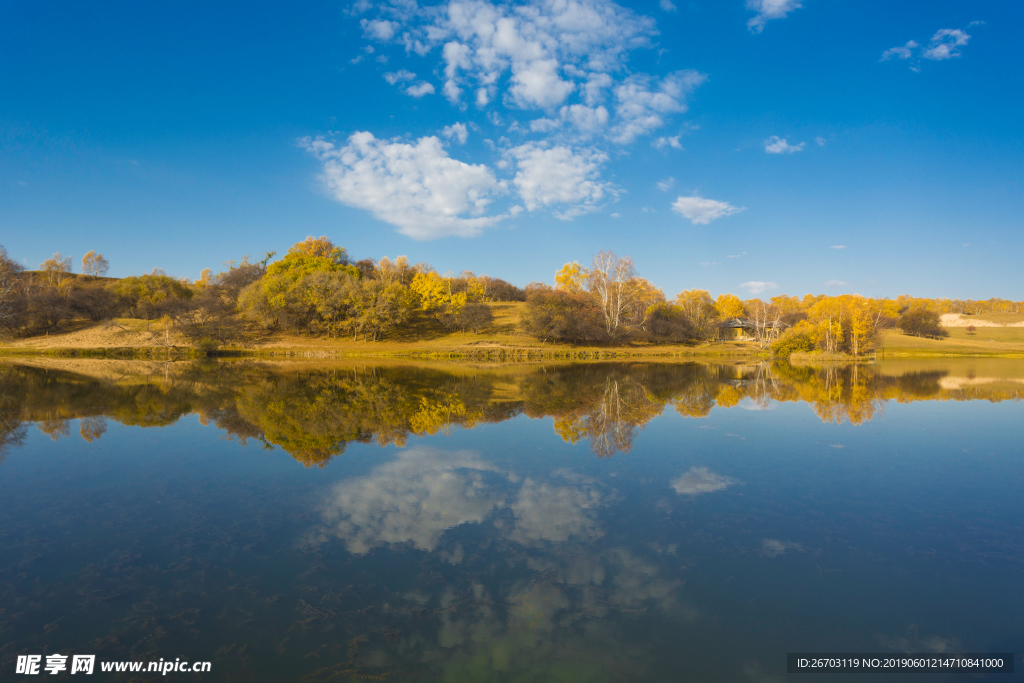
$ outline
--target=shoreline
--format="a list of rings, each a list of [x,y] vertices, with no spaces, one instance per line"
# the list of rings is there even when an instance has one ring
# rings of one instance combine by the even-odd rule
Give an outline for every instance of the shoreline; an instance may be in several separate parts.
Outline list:
[[[1024,359],[1024,351],[966,351],[919,349],[883,349],[857,357],[820,353],[794,353],[789,358],[776,357],[761,349],[729,344],[709,347],[670,347],[643,349],[624,347],[537,348],[523,347],[455,348],[443,349],[425,347],[396,350],[354,350],[344,348],[278,347],[259,349],[230,348],[209,352],[186,346],[90,347],[0,347],[0,358],[37,357],[81,358],[106,358],[126,360],[277,359],[305,358],[387,360],[481,360],[507,362],[543,360],[568,361],[603,360],[682,359],[705,360],[744,359],[785,360],[794,364],[817,363],[871,363],[889,360],[920,358],[979,358]]]

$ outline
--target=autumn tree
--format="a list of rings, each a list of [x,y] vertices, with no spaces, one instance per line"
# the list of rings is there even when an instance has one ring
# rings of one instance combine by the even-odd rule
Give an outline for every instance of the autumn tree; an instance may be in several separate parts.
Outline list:
[[[766,348],[780,335],[784,328],[782,321],[782,308],[771,302],[766,302],[761,299],[755,298],[743,303],[748,315],[749,320],[753,330],[754,336],[761,348]]]
[[[730,293],[724,293],[719,295],[715,301],[715,311],[718,318],[723,321],[743,317],[745,313],[743,303],[738,297]]]
[[[431,271],[416,273],[409,288],[418,296],[422,310],[431,314],[444,326],[449,329],[460,328],[464,331],[467,327],[475,330],[488,323],[491,317],[489,309],[482,302],[486,292],[471,272],[463,278],[454,278]]]
[[[693,328],[682,308],[678,304],[661,301],[651,306],[646,310],[647,326],[651,335],[657,338],[664,339],[674,342],[684,341],[695,336]]]
[[[317,326],[321,320],[315,306],[307,295],[303,279],[315,272],[344,273],[359,281],[362,273],[354,266],[347,264],[347,254],[343,248],[335,246],[325,237],[308,239],[293,245],[282,259],[269,264],[264,275],[248,285],[239,293],[238,307],[247,318],[258,321],[268,328],[279,326],[310,329]]]
[[[415,273],[410,265],[407,256],[398,256],[395,261],[391,261],[386,255],[377,262],[376,266],[377,278],[386,285],[397,283],[405,285],[409,285]]]
[[[665,297],[663,291],[644,278],[638,277],[632,277],[626,284],[622,320],[630,330],[635,331],[648,332],[648,324],[653,310],[665,303]]]
[[[104,257],[93,250],[91,250],[82,257],[82,270],[83,274],[93,277],[100,277],[106,274],[109,268],[109,263]]]
[[[693,331],[694,336],[698,338],[706,338],[712,335],[713,329],[713,322],[717,314],[714,301],[707,290],[692,289],[681,292],[676,296],[675,303],[678,305]]]
[[[228,265],[228,269],[208,278],[210,284],[223,290],[230,299],[236,302],[241,291],[251,284],[258,281],[266,274],[269,261],[274,256],[275,252],[267,252],[263,260],[256,262],[251,262],[248,255],[244,256],[240,262],[229,261],[222,265]]]
[[[578,294],[584,292],[586,287],[589,274],[588,270],[580,265],[577,261],[565,264],[555,275],[555,289],[573,294]]]
[[[870,318],[874,334],[878,334],[882,329],[894,327],[899,316],[899,307],[897,303],[890,299],[873,299],[868,301],[866,313]]]
[[[839,353],[843,351],[844,341],[844,324],[846,324],[849,312],[841,297],[825,297],[818,301],[808,310],[809,322],[813,325],[818,343],[822,349],[829,353]]]
[[[8,330],[14,327],[18,318],[20,300],[19,283],[19,275],[23,271],[23,267],[8,256],[6,249],[0,244],[0,331]]]
[[[194,295],[194,291],[182,282],[166,275],[148,274],[124,278],[108,285],[109,290],[118,296],[123,306],[127,308],[132,317],[142,318],[148,321],[166,315],[176,315]]]
[[[587,288],[596,301],[603,315],[606,334],[613,337],[621,334],[620,326],[626,322],[624,315],[642,290],[630,286],[634,276],[634,264],[632,258],[628,256],[620,258],[610,251],[602,251],[594,256],[587,280]]]
[[[303,278],[298,286],[305,301],[315,313],[317,322],[322,323],[330,336],[335,336],[340,325],[348,315],[349,310],[352,306],[359,279],[348,272],[329,272],[320,270],[310,273]]]
[[[410,289],[397,282],[386,284],[378,280],[364,280],[353,290],[351,326],[354,339],[361,332],[366,340],[375,341],[382,339],[406,322],[416,307],[416,297]]]
[[[287,253],[286,258],[303,256],[320,259],[326,259],[340,266],[348,265],[347,251],[343,248],[335,245],[325,236],[317,238],[309,236],[304,241],[294,244]]]
[[[526,300],[526,294],[524,290],[502,279],[484,275],[479,277],[486,282],[486,300],[496,302],[522,302]]]
[[[926,337],[938,337],[947,336],[949,332],[941,327],[939,315],[934,311],[924,306],[918,305],[908,309],[899,316],[898,326],[905,334]]]
[[[63,283],[72,273],[72,261],[71,257],[64,257],[58,252],[51,257],[40,264],[40,269],[43,273],[46,280],[49,285],[55,287],[60,287]]]
[[[559,290],[546,290],[538,288],[530,292],[522,315],[521,326],[529,334],[543,340],[579,343],[585,341],[595,341],[605,337],[603,313],[592,297],[586,294],[573,294]]]

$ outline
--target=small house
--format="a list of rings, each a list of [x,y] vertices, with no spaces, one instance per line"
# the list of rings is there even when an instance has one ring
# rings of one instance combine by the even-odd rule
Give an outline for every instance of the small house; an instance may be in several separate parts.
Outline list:
[[[745,318],[734,317],[720,322],[718,328],[718,338],[724,340],[752,340],[756,338],[756,326],[753,321]],[[786,323],[778,322],[778,329],[780,332],[788,327]]]

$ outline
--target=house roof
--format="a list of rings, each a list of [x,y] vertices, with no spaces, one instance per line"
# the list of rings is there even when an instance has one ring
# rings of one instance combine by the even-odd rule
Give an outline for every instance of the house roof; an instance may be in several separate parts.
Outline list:
[[[733,329],[754,329],[756,326],[750,319],[736,317],[722,322],[719,326]],[[790,325],[780,321],[778,324],[778,328],[786,328]]]

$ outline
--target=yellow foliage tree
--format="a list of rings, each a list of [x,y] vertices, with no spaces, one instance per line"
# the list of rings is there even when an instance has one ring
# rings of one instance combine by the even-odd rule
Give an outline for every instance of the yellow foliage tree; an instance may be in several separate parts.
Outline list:
[[[203,288],[207,287],[212,283],[213,275],[211,268],[206,268],[201,271],[200,277],[195,283],[198,287]]]
[[[555,274],[555,288],[562,291],[577,294],[583,292],[589,275],[589,270],[580,265],[576,260],[571,263],[567,263]]]
[[[742,301],[735,295],[728,293],[723,293],[718,296],[715,302],[715,308],[718,318],[724,320],[740,317],[744,316],[744,309]]]
[[[109,269],[109,263],[104,257],[93,250],[91,250],[82,257],[82,270],[83,274],[94,277],[104,276]]]
[[[325,235],[318,238],[309,236],[303,241],[293,245],[286,256],[307,256],[317,258],[326,258],[335,263],[342,265],[347,264],[347,253],[344,248],[335,246]]]
[[[715,303],[707,290],[691,289],[679,293],[676,298],[676,302],[682,310],[683,314],[693,327],[698,336],[703,337],[708,335],[711,330],[711,324],[716,315]]]
[[[455,316],[461,311],[468,301],[467,292],[454,292],[452,278],[444,277],[432,271],[416,273],[409,288],[419,296],[422,310],[430,312],[444,311]]]
[[[50,285],[58,287],[67,279],[69,278],[72,272],[72,261],[71,257],[64,257],[58,252],[51,257],[40,264],[40,268]]]

